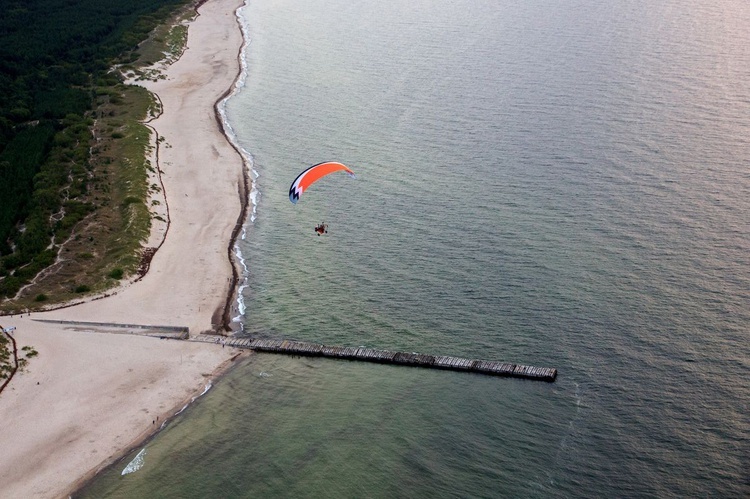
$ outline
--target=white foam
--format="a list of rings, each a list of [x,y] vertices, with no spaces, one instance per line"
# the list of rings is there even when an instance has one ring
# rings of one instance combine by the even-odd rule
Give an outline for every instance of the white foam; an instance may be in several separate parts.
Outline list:
[[[239,144],[235,133],[226,115],[226,105],[228,100],[244,87],[248,72],[245,53],[251,39],[246,18],[244,16],[243,11],[247,6],[248,0],[246,0],[243,6],[237,9],[235,13],[242,32],[243,42],[239,55],[240,65],[240,72],[230,93],[218,103],[217,110],[220,116],[224,132],[231,144],[240,152],[245,167],[249,172],[248,177],[250,182],[248,195],[249,203],[249,223],[254,223],[257,216],[258,199],[260,194],[257,188],[258,173],[254,168],[254,161],[252,155]],[[240,330],[244,329],[242,322],[246,309],[243,294],[243,290],[247,287],[248,269],[239,245],[235,245],[234,252],[243,269],[241,280],[237,295],[237,306],[238,314],[231,321],[240,324]],[[247,232],[246,225],[242,226],[241,239],[245,240]]]
[[[143,467],[144,463],[144,457],[146,453],[146,448],[143,448],[127,466],[123,470],[121,473],[122,476],[135,472],[139,470]]]
[[[212,384],[209,382],[204,388],[203,392],[197,396],[192,399],[191,402],[195,401],[198,398],[206,393],[212,388]]]
[[[212,387],[212,384],[209,382],[204,388],[204,390],[198,395],[192,398],[191,401],[186,404],[178,411],[173,415],[176,416],[180,414],[186,409],[190,406],[189,405],[209,391]]]
[[[235,245],[235,255],[243,269],[242,278],[242,284],[239,286],[237,296],[237,305],[238,315],[233,318],[232,321],[240,324],[242,329],[241,319],[244,315],[246,311],[243,293],[244,289],[249,285],[247,284],[248,268],[246,262],[238,245]]]

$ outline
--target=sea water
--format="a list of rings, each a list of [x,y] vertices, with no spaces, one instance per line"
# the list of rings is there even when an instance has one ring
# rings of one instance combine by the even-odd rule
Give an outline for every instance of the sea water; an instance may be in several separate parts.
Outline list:
[[[246,29],[246,77],[239,92],[226,103],[226,116],[253,170],[255,211],[237,248],[248,266],[240,319],[244,335],[508,361],[559,369],[555,384],[410,368],[259,354],[243,362],[150,442],[137,472],[121,475],[135,452],[88,487],[86,497],[745,497],[750,494],[750,58],[750,4],[743,0],[526,0],[422,0],[385,2],[372,0],[250,0],[240,14]],[[308,165],[327,160],[341,161],[356,171],[356,179],[335,173],[311,187],[294,206],[288,200],[289,183]],[[312,228],[328,222],[329,234],[318,237]]]

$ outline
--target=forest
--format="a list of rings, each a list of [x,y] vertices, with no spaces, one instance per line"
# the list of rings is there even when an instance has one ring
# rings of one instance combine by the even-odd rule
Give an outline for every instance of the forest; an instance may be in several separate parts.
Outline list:
[[[0,298],[12,296],[40,271],[55,261],[61,240],[69,236],[73,227],[96,208],[85,196],[91,179],[92,111],[101,89],[121,84],[121,76],[111,68],[137,59],[139,43],[177,7],[191,2],[184,0],[0,0],[0,154]]]

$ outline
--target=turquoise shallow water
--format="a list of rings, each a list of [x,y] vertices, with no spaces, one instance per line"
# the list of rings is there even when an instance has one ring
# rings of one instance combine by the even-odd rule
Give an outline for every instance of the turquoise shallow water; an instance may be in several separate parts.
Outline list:
[[[130,457],[89,487],[89,497],[452,497],[747,496],[750,490],[747,462],[750,455],[750,255],[750,6],[740,1],[501,1],[465,0],[398,3],[331,0],[251,2],[242,10],[250,38],[245,86],[228,103],[227,114],[240,143],[252,156],[259,194],[256,215],[240,245],[249,270],[245,298],[244,334],[517,362],[559,368],[558,382],[551,384],[317,359],[298,359],[259,355],[239,366],[147,446],[141,470],[120,476]],[[305,166],[325,160],[343,161],[357,173],[356,180],[336,174],[313,186],[295,206],[288,202],[288,185]],[[318,238],[311,229],[323,220],[331,233]]]

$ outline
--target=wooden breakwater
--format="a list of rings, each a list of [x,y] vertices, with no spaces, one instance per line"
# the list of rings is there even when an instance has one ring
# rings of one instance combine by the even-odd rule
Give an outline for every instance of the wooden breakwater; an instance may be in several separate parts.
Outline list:
[[[228,346],[251,349],[255,351],[291,355],[312,356],[410,366],[469,372],[489,375],[511,377],[553,382],[557,376],[557,369],[524,365],[504,362],[469,359],[450,356],[438,356],[416,353],[398,352],[361,347],[350,347],[332,346],[289,340],[269,339],[225,338],[202,336],[194,339],[201,341],[222,343]]]
[[[189,336],[189,328],[185,326],[155,325],[99,322],[79,321],[48,319],[32,319],[35,321],[73,327],[86,328],[93,330],[105,330],[105,332],[121,331],[125,333],[164,338],[179,339],[187,339]]]

